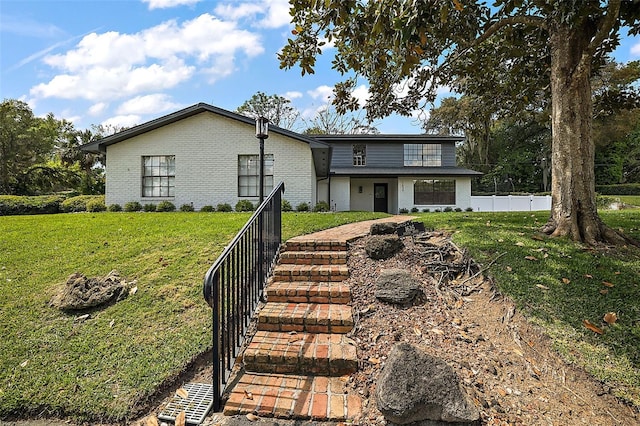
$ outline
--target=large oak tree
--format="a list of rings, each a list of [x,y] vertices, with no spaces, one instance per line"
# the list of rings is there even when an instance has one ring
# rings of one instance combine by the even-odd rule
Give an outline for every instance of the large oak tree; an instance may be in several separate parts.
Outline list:
[[[281,65],[287,68],[299,63],[303,73],[312,73],[325,42],[334,43],[336,52],[332,67],[346,75],[355,75],[336,85],[336,105],[345,109],[357,107],[357,101],[350,95],[360,75],[369,81],[371,95],[366,106],[370,118],[384,117],[395,111],[406,114],[434,100],[438,85],[448,85],[460,93],[475,95],[490,93],[507,110],[521,111],[549,90],[552,102],[551,122],[553,131],[552,154],[552,206],[550,218],[543,231],[555,236],[564,236],[591,244],[606,241],[620,244],[625,238],[603,224],[597,213],[594,177],[594,145],[592,139],[592,105],[590,79],[594,70],[603,65],[605,57],[619,45],[619,34],[626,27],[631,34],[640,32],[640,0],[561,0],[496,0],[490,7],[485,1],[449,0],[398,0],[376,1],[352,0],[291,0],[294,34],[280,54]]]

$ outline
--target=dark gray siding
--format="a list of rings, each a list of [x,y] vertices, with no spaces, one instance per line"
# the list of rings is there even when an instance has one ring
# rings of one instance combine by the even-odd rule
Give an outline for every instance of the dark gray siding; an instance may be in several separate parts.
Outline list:
[[[384,167],[404,167],[404,144],[400,143],[367,143],[366,160],[366,167],[373,167],[377,168]],[[332,168],[345,168],[353,166],[353,158],[352,143],[333,143]],[[456,157],[455,144],[451,142],[442,143],[442,167],[456,167]]]

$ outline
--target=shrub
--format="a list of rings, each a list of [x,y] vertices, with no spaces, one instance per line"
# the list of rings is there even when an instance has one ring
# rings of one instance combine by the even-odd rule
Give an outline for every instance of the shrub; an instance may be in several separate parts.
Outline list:
[[[472,212],[474,211],[472,207],[468,207],[464,210],[467,212]]]
[[[156,211],[161,212],[172,212],[176,210],[176,207],[172,202],[164,200],[166,201],[162,201],[156,206]]]
[[[112,204],[108,206],[108,211],[111,212],[121,212],[123,209],[121,205],[117,204]]]
[[[453,210],[456,212],[462,212],[462,209],[458,207]]]
[[[411,211],[412,213],[416,213],[420,210],[416,207],[412,207],[414,208],[411,208]]]
[[[441,212],[441,209],[434,209],[434,212],[438,212],[437,213]]]
[[[596,192],[603,195],[640,195],[640,184],[636,183],[631,183],[627,184],[605,185],[596,185]]]
[[[20,215],[43,214],[50,214],[59,213],[61,210],[61,205],[64,199],[62,196],[24,196],[0,195],[0,215]]]
[[[180,206],[180,211],[183,212],[191,212],[195,211],[193,205],[191,204],[184,204]]]
[[[226,203],[221,203],[217,205],[216,210],[219,212],[231,212],[232,210],[232,208],[230,204]]]
[[[156,210],[156,205],[152,203],[148,203],[144,205],[143,210],[146,212],[155,212]]]
[[[596,204],[598,208],[604,208],[604,209],[608,208],[617,201],[615,198],[606,196],[598,195],[596,197]]]
[[[302,202],[296,206],[296,210],[299,212],[308,212],[309,210],[309,204],[305,202]]]
[[[72,197],[67,199],[63,201],[61,207],[63,212],[82,212],[87,211],[87,203],[93,200],[100,200],[104,205],[105,199],[104,195],[79,195],[81,196]]]
[[[410,211],[406,208],[400,208],[399,210],[399,214],[408,214],[409,212]]]
[[[453,208],[449,206],[446,207],[442,210],[445,212],[452,212],[453,210]]]
[[[125,203],[124,207],[124,211],[127,212],[136,212],[140,211],[144,208],[143,207],[139,202],[135,201],[133,201]]]
[[[430,209],[428,208],[424,208],[422,211],[426,213],[430,212]]]
[[[211,205],[205,205],[199,210],[202,212],[214,212],[215,210],[215,208]]]
[[[236,203],[235,207],[235,211],[238,212],[242,212],[253,211],[255,208],[252,202],[248,200],[240,200]]]
[[[313,211],[316,212],[327,212],[331,209],[330,208],[329,204],[325,201],[320,201],[314,206]]]
[[[89,212],[103,212],[107,210],[107,208],[104,202],[105,201],[97,200],[91,200],[86,203],[86,211]]]
[[[281,210],[284,212],[288,212],[292,211],[292,207],[289,201],[282,199],[281,202]]]

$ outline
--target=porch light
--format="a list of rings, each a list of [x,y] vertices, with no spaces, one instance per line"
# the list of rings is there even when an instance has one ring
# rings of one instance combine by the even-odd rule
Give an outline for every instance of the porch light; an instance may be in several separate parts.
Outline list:
[[[269,121],[267,118],[263,117],[260,117],[256,118],[256,138],[261,139],[267,139],[268,137],[268,125]]]

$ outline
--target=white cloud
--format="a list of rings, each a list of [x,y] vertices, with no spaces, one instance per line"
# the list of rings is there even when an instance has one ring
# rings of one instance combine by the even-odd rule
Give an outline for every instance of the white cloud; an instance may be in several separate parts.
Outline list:
[[[330,101],[334,98],[333,91],[333,87],[327,86],[328,85],[323,85],[311,90],[307,91],[308,95],[314,99],[318,99],[325,103]]]
[[[358,103],[360,107],[361,108],[365,106],[367,100],[369,99],[370,95],[368,88],[364,85],[359,85],[361,86],[356,87],[352,93],[352,94],[358,101]]]
[[[89,115],[94,116],[98,116],[104,113],[107,109],[109,105],[107,103],[103,102],[99,102],[94,104],[88,109],[88,111]]]
[[[228,75],[234,71],[236,56],[242,54],[248,57],[253,57],[265,52],[258,34],[238,28],[235,22],[222,21],[209,14],[203,14],[192,20],[179,24],[174,19],[133,34],[121,34],[117,32],[93,33],[83,37],[74,49],[62,54],[46,56],[43,62],[62,71],[48,82],[39,84],[31,89],[32,96],[71,99],[80,98],[105,101],[171,88],[193,77],[197,69],[210,76],[211,82]]]
[[[630,51],[632,56],[640,56],[640,42],[637,43],[631,47]]]
[[[255,26],[259,26],[265,28],[277,28],[289,25],[291,20],[289,12],[290,6],[288,0],[263,0],[261,1],[239,1],[219,5],[213,10],[217,15],[226,19],[235,21],[243,19],[250,19],[254,21]],[[258,19],[259,15],[263,19]]]
[[[120,115],[149,114],[179,109],[182,105],[172,102],[169,96],[165,94],[151,94],[153,95],[139,96],[135,97],[127,101],[120,105],[116,112]]]
[[[160,9],[169,8],[186,5],[190,6],[196,4],[202,0],[142,0],[143,3],[148,3],[150,10],[156,9]]]
[[[285,92],[282,96],[286,98],[287,99],[292,100],[296,99],[301,98],[303,97],[303,93],[298,91],[287,91],[289,92]]]
[[[139,124],[141,121],[141,117],[132,113],[131,115],[120,115],[112,117],[100,123],[102,125],[108,128],[129,128]]]

